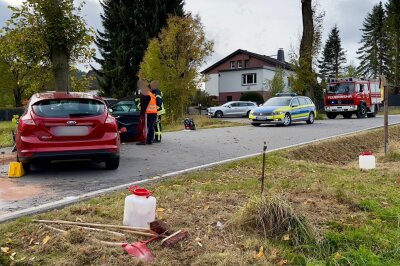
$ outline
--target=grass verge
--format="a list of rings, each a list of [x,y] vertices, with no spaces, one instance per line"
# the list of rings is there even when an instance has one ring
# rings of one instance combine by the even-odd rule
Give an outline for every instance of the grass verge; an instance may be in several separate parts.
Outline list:
[[[174,249],[161,248],[157,242],[149,244],[157,258],[154,265],[357,265],[400,265],[400,232],[399,227],[400,203],[399,199],[400,179],[400,161],[381,160],[382,155],[378,153],[378,169],[362,173],[357,167],[357,155],[355,151],[360,149],[360,136],[367,143],[381,134],[381,129],[370,133],[341,138],[280,152],[269,154],[267,163],[266,198],[258,197],[261,157],[240,161],[185,175],[147,186],[154,191],[158,201],[157,217],[166,221],[174,228],[189,228],[190,238]],[[134,259],[124,254],[121,248],[112,248],[89,242],[87,232],[73,231],[62,235],[30,221],[34,218],[122,224],[124,198],[128,193],[122,191],[73,205],[63,209],[17,220],[0,225],[0,246],[4,248],[0,256],[0,264],[10,263],[12,257],[15,265],[134,265]],[[125,240],[109,235],[90,233],[101,240],[137,242],[137,237],[128,235]],[[367,146],[376,152],[383,149],[377,142]],[[391,137],[395,136],[400,130],[400,126],[390,127]],[[341,148],[340,157],[330,156]],[[315,150],[315,155],[307,155],[307,149]],[[394,147],[400,147],[398,140],[393,142]],[[346,143],[349,148],[343,149],[342,142]]]
[[[216,128],[225,127],[240,126],[244,124],[242,123],[241,123],[212,118],[207,117],[209,116],[203,115],[189,115],[186,117],[194,119],[197,128],[199,129]],[[167,123],[163,126],[163,131],[166,132],[179,131],[184,129],[183,123],[183,119],[182,121],[179,121]]]
[[[3,121],[5,122],[0,122],[0,148],[12,146],[12,138],[11,131],[16,129],[16,124],[8,121]]]

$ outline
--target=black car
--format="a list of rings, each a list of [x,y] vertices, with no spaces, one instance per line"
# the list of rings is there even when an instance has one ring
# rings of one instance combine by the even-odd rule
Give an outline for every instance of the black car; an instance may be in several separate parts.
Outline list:
[[[137,105],[137,99],[141,96],[133,96],[122,99],[117,101],[113,103],[109,106],[109,110],[113,117],[115,117],[117,121],[119,129],[126,128],[126,132],[121,132],[121,140],[126,142],[127,141],[137,141],[140,136],[142,126],[140,122],[140,111]]]

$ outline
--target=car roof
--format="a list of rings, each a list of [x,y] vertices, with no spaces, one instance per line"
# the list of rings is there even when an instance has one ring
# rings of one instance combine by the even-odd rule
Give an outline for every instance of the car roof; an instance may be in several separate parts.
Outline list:
[[[91,94],[83,92],[68,92],[70,93],[64,92],[41,92],[43,93],[38,93],[34,94],[31,98],[31,103],[35,103],[39,101],[45,100],[58,99],[91,99],[96,100],[103,101],[101,97],[95,96]]]

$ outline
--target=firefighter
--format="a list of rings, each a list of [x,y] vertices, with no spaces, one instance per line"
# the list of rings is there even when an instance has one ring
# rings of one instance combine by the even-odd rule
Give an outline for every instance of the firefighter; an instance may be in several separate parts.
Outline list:
[[[151,92],[156,96],[157,102],[157,121],[155,125],[155,138],[154,142],[161,142],[162,136],[162,131],[161,118],[165,113],[165,111],[163,101],[163,95],[160,89],[160,85],[158,81],[154,80],[150,83]]]
[[[141,112],[145,115],[146,127],[145,126],[146,134],[146,138],[145,142],[140,142],[136,145],[151,145],[154,140],[154,131],[155,125],[157,118],[157,102],[156,97],[151,91],[149,86],[143,81],[141,80],[137,83],[140,90],[141,95],[140,100],[140,106]]]

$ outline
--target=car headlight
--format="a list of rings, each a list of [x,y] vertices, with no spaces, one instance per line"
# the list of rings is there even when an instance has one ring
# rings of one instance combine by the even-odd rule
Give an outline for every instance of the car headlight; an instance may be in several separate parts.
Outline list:
[[[284,113],[285,112],[280,112],[282,111],[278,112],[274,112],[271,114],[275,116],[276,115],[280,115]]]

